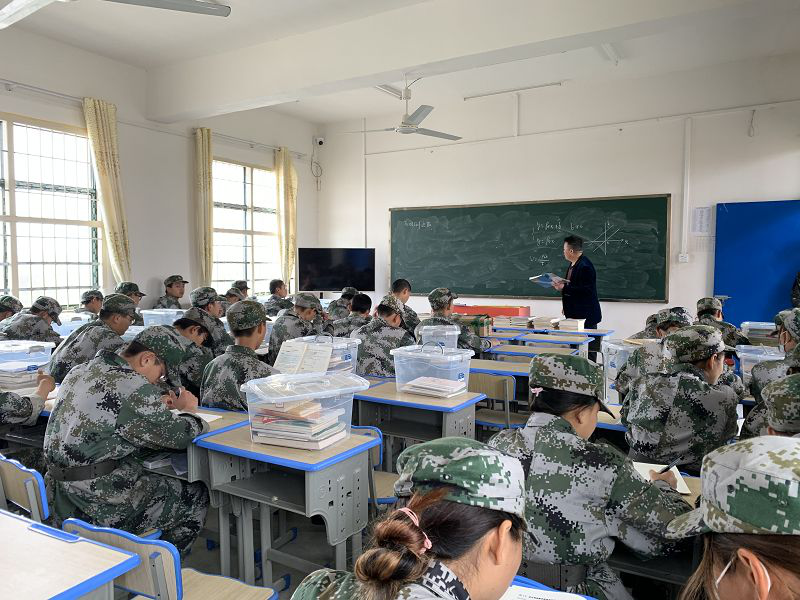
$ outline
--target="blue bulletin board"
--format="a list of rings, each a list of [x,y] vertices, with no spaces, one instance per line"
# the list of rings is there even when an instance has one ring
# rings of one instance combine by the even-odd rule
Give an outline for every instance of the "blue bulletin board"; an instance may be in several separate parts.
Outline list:
[[[776,313],[791,306],[791,287],[800,268],[800,200],[766,202],[723,203],[717,204],[714,282],[714,294],[731,296],[724,304],[725,320],[738,326],[742,321],[772,321]]]

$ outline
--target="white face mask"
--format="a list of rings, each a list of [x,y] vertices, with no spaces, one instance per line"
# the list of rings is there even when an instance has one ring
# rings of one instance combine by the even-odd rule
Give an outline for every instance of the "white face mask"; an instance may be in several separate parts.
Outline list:
[[[715,587],[714,589],[716,600],[721,600],[719,594],[719,584],[730,568],[733,564],[737,557],[735,553],[732,558],[728,562],[720,574],[715,581]],[[759,565],[763,571],[765,576],[767,580],[767,594],[769,594],[771,587],[771,579],[769,573],[764,565],[759,561]]]

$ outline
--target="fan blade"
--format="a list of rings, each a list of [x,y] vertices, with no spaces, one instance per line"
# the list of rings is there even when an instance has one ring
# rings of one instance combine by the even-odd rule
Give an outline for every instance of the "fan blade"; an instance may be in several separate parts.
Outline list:
[[[106,0],[112,2],[170,10],[214,16],[228,17],[231,11],[230,7],[206,0]]]
[[[415,133],[428,136],[440,138],[442,139],[453,140],[453,141],[463,139],[459,136],[454,135],[436,131],[423,128],[418,128]]]
[[[395,128],[387,128],[383,129],[364,130],[354,131],[349,131],[343,133],[352,134],[366,133],[377,132],[384,132],[395,131]]]
[[[23,19],[33,13],[56,1],[57,0],[13,0],[0,10],[0,30],[4,29]]]
[[[434,108],[434,107],[427,105],[420,105],[408,118],[403,121],[403,124],[412,125],[416,126],[420,124],[430,113]]]

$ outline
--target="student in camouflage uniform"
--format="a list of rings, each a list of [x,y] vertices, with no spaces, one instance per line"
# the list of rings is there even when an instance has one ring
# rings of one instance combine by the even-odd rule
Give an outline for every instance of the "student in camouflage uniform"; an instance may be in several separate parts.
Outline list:
[[[37,387],[33,395],[23,396],[13,392],[0,392],[0,424],[15,424],[27,426],[34,425],[43,409],[49,393],[55,389],[55,382],[52,377],[40,372],[37,378]]]
[[[23,310],[23,305],[18,299],[10,295],[2,295],[0,298],[0,322],[18,313]]]
[[[269,343],[269,349],[267,362],[271,365],[275,363],[281,347],[286,340],[318,334],[322,332],[317,318],[322,314],[322,307],[318,298],[310,293],[299,293],[295,295],[293,309],[278,317],[273,327]]]
[[[375,318],[352,333],[350,337],[362,340],[358,348],[357,371],[358,375],[369,375],[387,377],[395,377],[394,361],[390,351],[396,348],[413,345],[416,341],[402,326],[403,305],[396,297],[390,294],[384,297],[377,306]]]
[[[0,333],[4,334],[9,340],[29,340],[45,342],[52,342],[58,345],[61,341],[61,337],[52,329],[51,322],[61,325],[59,317],[62,311],[60,304],[55,299],[45,296],[39,296],[29,309],[19,312],[0,323]]]
[[[767,423],[766,434],[771,435],[779,435],[800,438],[800,373],[770,383],[763,391],[764,401],[767,407]]]
[[[414,337],[416,328],[419,324],[420,320],[416,312],[407,304],[412,291],[411,285],[409,281],[401,278],[393,281],[391,290],[392,294],[400,300],[404,307],[404,311],[403,318],[404,326],[409,333]]]
[[[138,284],[131,282],[120,282],[115,288],[114,293],[127,295],[133,302],[138,309],[141,299],[147,295],[140,291]],[[132,323],[133,326],[144,326],[143,316],[137,312]]]
[[[706,297],[697,301],[697,311],[698,319],[696,324],[706,325],[714,327],[720,330],[723,336],[723,340],[726,345],[733,347],[737,345],[749,345],[750,343],[747,337],[743,335],[739,329],[733,325],[723,320],[722,303],[718,298]]]
[[[800,372],[800,309],[796,308],[789,310],[782,311],[774,318],[779,334],[779,342],[785,353],[784,359],[761,362],[753,366],[751,372],[750,391],[755,400],[755,404],[745,419],[741,432],[741,440],[765,434],[767,425],[767,408],[761,393],[769,383],[783,378],[792,373]]]
[[[46,372],[60,384],[74,366],[89,362],[101,349],[115,352],[125,344],[121,337],[128,329],[136,314],[135,305],[129,297],[121,294],[112,294],[104,298],[98,319],[87,323],[72,332],[54,352],[46,368]]]
[[[270,281],[270,296],[264,304],[268,316],[272,317],[277,316],[280,311],[291,309],[294,305],[292,301],[287,298],[288,293],[288,289],[286,285],[282,280],[275,279]]]
[[[81,298],[81,307],[74,312],[79,313],[86,313],[91,314],[93,319],[97,318],[101,310],[104,297],[103,293],[98,290],[88,290],[90,291],[83,292]]]
[[[48,470],[47,479],[53,494],[54,519],[58,527],[67,517],[77,517],[96,525],[118,528],[138,535],[156,527],[162,530],[161,539],[173,543],[184,557],[203,526],[209,499],[205,486],[145,471],[141,462],[155,451],[183,451],[200,434],[207,430],[207,424],[195,414],[197,399],[189,392],[164,395],[157,384],[163,377],[172,386],[179,386],[178,367],[185,356],[175,334],[164,325],[145,328],[120,354],[102,350],[95,359],[72,370],[62,384],[47,427],[44,446]],[[171,413],[171,407],[180,410],[178,414]]]
[[[470,331],[468,327],[451,319],[453,301],[459,296],[447,288],[436,288],[429,293],[428,298],[432,311],[432,317],[423,320],[416,326],[414,337],[419,341],[421,327],[446,325],[457,326],[461,332],[457,341],[458,348],[473,350],[476,356],[481,352],[490,348],[493,344],[492,340],[480,338],[477,334]]]
[[[649,342],[633,351],[626,362],[618,372],[615,384],[623,409],[627,405],[624,400],[630,389],[631,384],[640,376],[665,371],[669,365],[669,351],[665,343],[665,337],[681,328],[692,325],[692,318],[687,309],[683,307],[675,307],[668,309],[663,309],[656,314],[656,335],[659,341]]]
[[[699,508],[676,518],[668,527],[668,536],[679,539],[702,535],[704,548],[701,563],[688,582],[681,596],[681,600],[739,600],[747,598],[764,600],[796,598],[800,583],[800,495],[797,491],[800,486],[800,443],[795,439],[777,436],[764,436],[724,446],[708,454],[703,461],[701,477],[702,494]]]
[[[351,312],[349,316],[344,318],[333,321],[327,321],[325,331],[335,337],[349,337],[354,331],[370,322],[372,318],[369,314],[372,304],[371,298],[365,294],[356,294],[353,298],[351,304]]]
[[[657,318],[658,312],[647,317],[645,329],[629,337],[628,339],[659,339],[656,330]]]
[[[209,314],[199,308],[193,307],[186,311],[179,319],[175,320],[172,327],[175,332],[184,352],[185,356],[179,368],[179,374],[182,386],[195,395],[199,397],[200,390],[204,369],[214,358],[210,348],[211,342],[209,330],[214,327],[214,322]]]
[[[222,316],[226,316],[229,308],[234,304],[242,300],[246,299],[246,297],[238,288],[232,287],[225,294],[224,299],[221,300]]]
[[[300,583],[291,600],[354,600],[368,598],[415,600],[467,600],[474,598],[497,600],[506,592],[519,567],[525,527],[525,501],[522,469],[518,460],[491,449],[478,442],[459,437],[450,437],[415,445],[405,450],[398,458],[399,478],[395,486],[396,494],[403,499],[415,492],[407,506],[391,512],[374,527],[371,547],[356,560],[354,573],[324,569],[312,573]]]
[[[525,541],[523,571],[533,577],[538,564],[560,564],[564,591],[589,595],[600,600],[631,600],[617,574],[606,563],[617,541],[648,557],[669,553],[674,546],[665,539],[666,526],[673,519],[691,508],[673,489],[677,483],[673,475],[650,473],[653,482],[646,482],[635,470],[630,460],[610,445],[588,441],[595,429],[599,410],[612,414],[602,401],[603,379],[601,368],[583,357],[545,353],[532,359],[528,379],[534,396],[534,411],[524,428],[502,431],[489,440],[490,446],[520,459],[526,478],[526,517],[530,535]],[[558,580],[541,583],[558,585]]]
[[[249,287],[247,281],[243,280],[237,280],[231,283],[231,289],[235,289],[238,290],[242,297],[241,299],[248,299],[250,295],[249,294]]]
[[[185,295],[185,287],[189,282],[184,279],[181,275],[171,275],[164,280],[165,294],[158,299],[153,307],[155,309],[181,309],[180,300]]]
[[[262,304],[252,300],[243,300],[233,305],[228,313],[228,321],[236,341],[235,345],[228,346],[224,354],[216,358],[206,366],[203,376],[200,399],[203,405],[228,410],[247,411],[246,395],[240,390],[241,385],[251,380],[267,377],[273,374],[271,367],[261,361],[255,351],[263,342],[266,335],[266,323],[269,319]]]
[[[190,293],[191,305],[206,312],[210,317],[210,322],[211,329],[209,332],[211,340],[210,347],[214,357],[219,356],[223,354],[227,346],[233,344],[233,339],[227,332],[223,323],[220,319],[222,315],[222,310],[221,299],[214,288],[210,287],[200,287],[195,289]]]
[[[353,287],[344,287],[339,298],[330,303],[327,310],[330,320],[334,321],[349,316],[351,309],[351,303],[353,298],[359,291]]]
[[[732,439],[736,435],[738,398],[732,387],[716,385],[723,372],[726,346],[718,329],[703,325],[692,325],[670,335],[667,341],[674,355],[675,364],[665,373],[656,373],[640,378],[630,392],[629,407],[621,422],[629,428],[626,434],[632,460],[654,463],[669,463],[678,458],[680,469],[697,472],[704,455]]]

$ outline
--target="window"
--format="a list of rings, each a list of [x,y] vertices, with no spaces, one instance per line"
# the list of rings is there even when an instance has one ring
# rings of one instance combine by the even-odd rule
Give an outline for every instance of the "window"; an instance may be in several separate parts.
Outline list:
[[[29,123],[0,120],[0,226],[2,230],[2,247],[0,251],[0,290],[18,297],[25,306],[29,306],[40,294],[54,297],[64,306],[78,305],[83,291],[102,287],[102,265],[101,261],[102,225],[98,217],[97,194],[88,140],[86,136],[73,132],[47,128]]]
[[[228,290],[232,282],[240,279],[248,281],[251,294],[269,294],[269,280],[280,277],[277,229],[277,199],[274,172],[256,167],[219,160],[214,160],[212,170],[214,209],[214,258],[212,286],[222,295]]]

